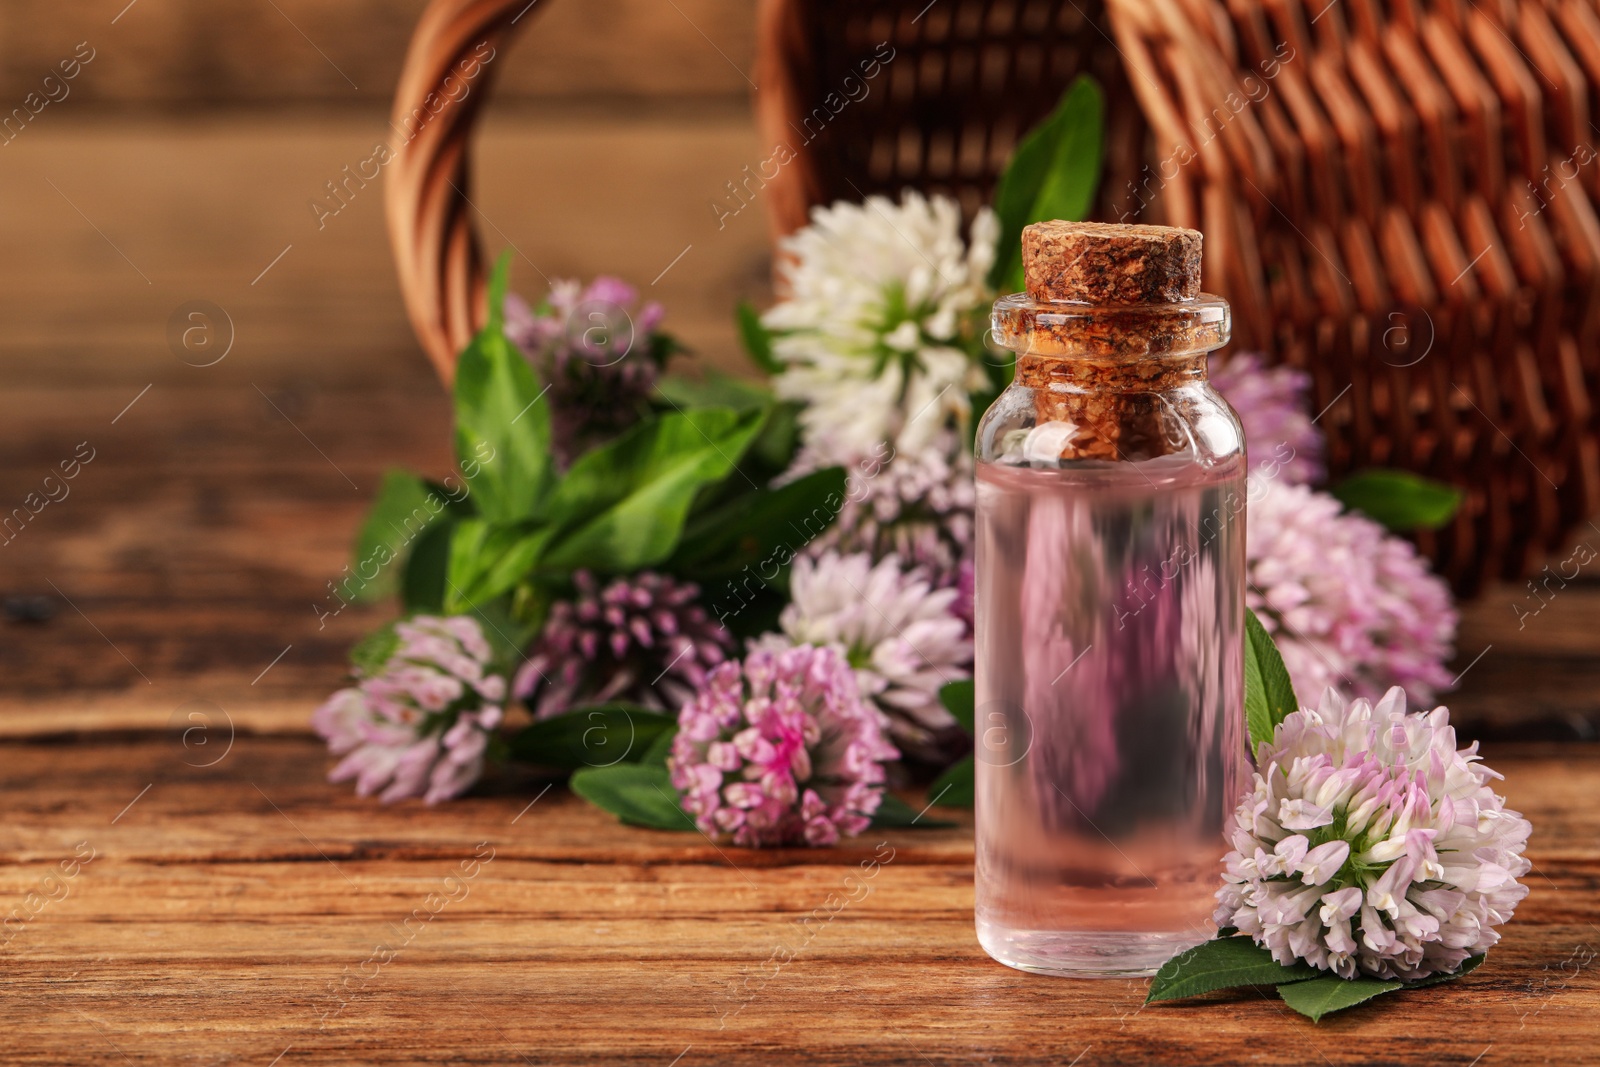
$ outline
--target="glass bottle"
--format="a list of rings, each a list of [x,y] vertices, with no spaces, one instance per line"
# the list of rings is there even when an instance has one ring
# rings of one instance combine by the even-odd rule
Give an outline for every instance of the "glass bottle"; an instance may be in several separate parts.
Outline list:
[[[1207,381],[1207,355],[1230,337],[1228,303],[1199,291],[1200,234],[1161,227],[1044,223],[1028,227],[1023,237],[1028,292],[1000,298],[993,310],[994,336],[1016,354],[1016,378],[983,416],[977,431],[976,658],[976,922],[979,941],[994,959],[1028,971],[1073,976],[1148,976],[1175,953],[1210,938],[1226,830],[1246,766],[1242,678],[1246,472],[1243,434],[1236,415]]]

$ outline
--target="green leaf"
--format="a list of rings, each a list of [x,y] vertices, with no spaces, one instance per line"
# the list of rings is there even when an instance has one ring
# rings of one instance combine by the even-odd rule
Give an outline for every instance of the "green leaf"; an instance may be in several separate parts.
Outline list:
[[[497,663],[503,667],[509,676],[525,658],[524,651],[533,637],[541,629],[542,618],[534,624],[518,620],[509,610],[508,599],[503,597],[492,601],[480,602],[467,612],[479,622]]]
[[[675,723],[665,730],[658,734],[638,760],[640,764],[652,766],[666,767],[678,729]]]
[[[1345,979],[1334,976],[1325,976],[1278,986],[1278,992],[1283,1001],[1296,1011],[1318,1022],[1326,1014],[1355,1006],[1382,994],[1402,989],[1404,982],[1367,978]]]
[[[444,604],[449,613],[460,613],[485,604],[516,586],[532,569],[554,533],[550,527],[536,527],[526,523],[502,525],[479,519],[465,519],[458,522],[451,543]]]
[[[503,257],[490,280],[490,321],[463,350],[455,372],[456,456],[481,516],[497,522],[512,522],[529,518],[536,512],[552,480],[550,409],[526,359],[504,334],[500,323],[509,261]]]
[[[942,807],[972,808],[975,800],[975,761],[973,755],[968,755],[946,769],[929,787],[929,800]],[[943,684],[939,691],[940,702],[970,735],[975,730],[975,684],[971,679]]]
[[[1020,241],[1022,229],[1030,223],[1052,219],[1081,220],[1088,214],[1099,182],[1103,145],[1104,104],[1101,90],[1092,79],[1081,75],[1068,87],[1056,109],[1020,141],[997,185],[994,206],[1000,221],[999,251],[989,281],[1003,292],[1015,292],[1022,288]]]
[[[490,273],[486,290],[487,310],[486,327],[498,331],[503,330],[505,300],[509,287],[509,270],[512,257],[512,251],[508,250],[501,253]]]
[[[784,365],[776,357],[773,351],[771,333],[762,323],[759,314],[750,302],[742,300],[736,308],[736,319],[740,336],[746,352],[754,364],[768,375],[776,375],[784,369]]]
[[[750,457],[757,481],[763,485],[772,478],[790,468],[799,449],[801,437],[798,415],[804,406],[797,402],[777,402],[772,405],[766,422],[750,449]]]
[[[975,759],[971,754],[949,767],[930,785],[928,793],[930,801],[941,807],[973,808],[975,800]]]
[[[359,676],[366,677],[379,673],[398,647],[399,639],[392,622],[366,635],[350,650],[349,659],[354,673]]]
[[[672,717],[637,705],[611,704],[577,709],[559,716],[535,722],[517,733],[510,741],[510,749],[515,758],[526,762],[567,769],[610,767],[627,761],[641,763],[657,740],[664,735],[675,732],[676,722]]]
[[[939,701],[970,734],[974,731],[975,711],[975,683],[971,679],[946,683],[939,690]]]
[[[1444,974],[1438,974],[1406,983],[1406,989],[1417,989],[1452,981],[1462,977],[1476,969],[1486,961],[1486,953],[1481,953],[1466,959],[1456,971]]]
[[[444,607],[447,613],[454,614],[466,611],[471,603],[467,591],[476,581],[480,568],[480,559],[494,527],[488,520],[473,518],[456,523],[450,542],[448,561],[443,598]]]
[[[1244,653],[1245,714],[1252,749],[1272,739],[1276,725],[1299,707],[1288,673],[1271,637],[1252,610],[1246,607]]]
[[[725,407],[740,411],[762,409],[773,403],[772,391],[761,384],[750,382],[712,370],[707,370],[701,378],[693,378],[682,375],[666,375],[659,380],[656,389],[659,397],[678,410],[713,407]]]
[[[443,611],[451,545],[456,524],[455,519],[447,518],[433,524],[420,535],[412,547],[401,582],[401,599],[405,610],[412,613],[438,613]]]
[[[885,790],[879,806],[872,819],[871,825],[875,828],[906,828],[929,829],[947,828],[957,825],[946,820],[932,819],[913,809],[897,796]]]
[[[1418,529],[1437,529],[1449,523],[1457,513],[1463,499],[1462,490],[1402,470],[1384,469],[1367,469],[1356,473],[1329,488],[1329,492],[1348,508],[1362,512],[1393,531],[1408,532]]]
[[[845,497],[846,478],[843,468],[833,467],[817,471],[780,488],[751,491],[688,521],[679,548],[662,569],[700,582],[733,575],[750,566],[757,581],[767,581],[762,575],[786,565],[801,548],[834,524]]]
[[[481,558],[477,582],[469,590],[473,604],[483,604],[515,587],[534,566],[553,533],[548,527],[531,528],[524,523],[509,527],[498,527],[492,532]]]
[[[355,542],[352,570],[364,581],[353,598],[359,602],[372,602],[395,594],[413,542],[444,514],[447,502],[435,496],[421,478],[402,470],[389,470],[385,475]],[[369,570],[375,573],[373,577],[366,577]]]
[[[573,792],[592,804],[619,817],[622,822],[632,825],[665,830],[696,830],[693,819],[682,809],[665,767],[628,763],[620,763],[611,767],[586,768],[573,773],[568,784]]]
[[[1317,977],[1325,973],[1305,963],[1285,967],[1274,960],[1269,950],[1257,946],[1249,937],[1218,937],[1178,954],[1164,964],[1152,979],[1146,1003],[1191,997],[1219,989],[1281,983]]]
[[[589,568],[608,573],[626,572],[663,562],[677,549],[688,513],[699,489],[728,477],[762,426],[765,412],[741,413],[723,407],[670,413],[637,425],[622,437],[577,459],[551,495],[547,511],[549,521],[562,531],[543,557],[544,565],[565,570]]]
[[[759,432],[737,464],[735,474],[718,484],[706,487],[699,492],[690,513],[690,521],[757,489],[770,487],[775,480],[792,468],[800,443],[799,413],[804,405],[790,402],[772,402],[765,408],[765,420]]]

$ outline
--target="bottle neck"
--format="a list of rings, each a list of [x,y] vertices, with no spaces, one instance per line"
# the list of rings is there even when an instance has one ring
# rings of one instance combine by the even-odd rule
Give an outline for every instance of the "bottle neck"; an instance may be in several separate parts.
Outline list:
[[[1044,392],[1163,392],[1207,380],[1207,353],[1203,351],[1157,357],[1109,359],[1093,355],[1071,355],[1022,352],[1017,355],[1015,381],[1022,386]]]
[[[1017,354],[1015,385],[1030,391],[1034,425],[1039,432],[1049,425],[1050,448],[1058,460],[1124,461],[1165,454],[1182,443],[1170,439],[1178,430],[1173,403],[1161,394],[1205,382],[1207,353],[1227,343],[1231,319],[1226,301],[1203,295],[1194,301],[1117,306],[1035,301],[1023,294],[1001,298],[994,306],[993,326],[996,339]]]
[[[1231,330],[1231,313],[1225,300],[1203,294],[1199,299],[1171,304],[1103,305],[1034,301],[1023,293],[1000,298],[994,305],[992,323],[995,340],[1018,354],[1019,370],[1024,359],[1034,360],[1033,366],[1061,363],[1077,365],[1080,375],[1104,371],[1120,378],[1188,372],[1197,364],[1203,373],[1205,354],[1227,343]]]

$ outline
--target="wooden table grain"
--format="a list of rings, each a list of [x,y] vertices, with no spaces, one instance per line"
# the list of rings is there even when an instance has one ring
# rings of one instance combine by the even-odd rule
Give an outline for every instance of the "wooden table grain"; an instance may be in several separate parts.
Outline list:
[[[1254,992],[1144,1008],[1144,981],[1053,979],[1022,974],[988,960],[974,940],[971,827],[873,832],[836,850],[744,851],[717,847],[698,835],[625,828],[558,788],[492,792],[431,810],[413,802],[385,808],[324,784],[325,753],[307,738],[212,733],[204,744],[142,734],[4,743],[0,803],[7,814],[0,895],[29,917],[7,924],[0,953],[8,992],[0,1001],[7,1064],[78,1062],[296,1064],[374,1063],[881,1064],[1383,1063],[1488,1064],[1593,1062],[1600,994],[1594,955],[1600,947],[1600,810],[1572,800],[1600,793],[1600,752],[1524,745],[1491,749],[1510,800],[1534,821],[1532,891],[1486,966],[1458,983],[1380,1001],[1315,1025]]]

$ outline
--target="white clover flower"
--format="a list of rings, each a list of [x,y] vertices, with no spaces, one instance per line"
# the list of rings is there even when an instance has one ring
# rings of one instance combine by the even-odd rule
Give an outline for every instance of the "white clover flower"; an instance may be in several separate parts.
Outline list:
[[[932,589],[923,571],[905,568],[898,557],[890,555],[875,564],[869,554],[842,555],[828,552],[815,559],[796,558],[790,578],[791,602],[780,615],[781,634],[767,634],[755,642],[757,648],[773,651],[800,644],[840,648],[854,672],[862,693],[888,717],[890,730],[900,747],[932,753],[936,734],[957,724],[938,699],[938,691],[945,683],[969,678],[973,651],[965,622],[952,611],[959,592],[954,588]]]
[[[970,244],[961,238],[959,206],[951,199],[906,191],[900,205],[877,195],[860,204],[841,202],[813,209],[811,224],[781,242],[780,289],[785,298],[762,317],[765,325],[775,332],[774,355],[787,366],[773,383],[778,396],[807,403],[801,418],[809,444],[836,459],[864,454],[886,440],[903,450],[923,449],[953,420],[964,423],[970,415],[969,393],[988,382],[983,366],[973,358],[972,313],[993,298],[985,280],[994,260],[999,225],[992,211],[983,208],[972,223]]]
[[[954,430],[942,430],[927,449],[898,455],[883,444],[880,452],[843,464],[848,474],[845,499],[836,522],[806,545],[806,554],[815,557],[831,550],[845,555],[865,551],[877,559],[893,553],[905,563],[923,568],[936,589],[956,585],[963,561],[970,561],[973,549],[976,494],[973,457]],[[828,459],[809,446],[801,451],[784,478],[786,482],[840,462],[838,457]]]
[[[1450,971],[1499,942],[1498,930],[1529,890],[1516,880],[1532,868],[1522,854],[1532,827],[1488,786],[1497,774],[1478,763],[1477,744],[1458,751],[1446,708],[1407,714],[1403,690],[1395,686],[1374,706],[1363,698],[1346,703],[1330,688],[1317,709],[1301,708],[1277,726],[1273,740],[1260,746],[1253,789],[1238,805],[1215,922],[1249,935],[1283,965],[1299,960],[1346,978],[1362,975],[1410,980]]]

